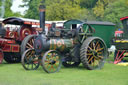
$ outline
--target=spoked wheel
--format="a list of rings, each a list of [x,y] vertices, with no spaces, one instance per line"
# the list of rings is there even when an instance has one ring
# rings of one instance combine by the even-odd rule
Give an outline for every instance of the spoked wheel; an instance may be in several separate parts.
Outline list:
[[[4,55],[2,50],[0,48],[0,65],[3,61],[3,59]]]
[[[95,32],[95,29],[90,25],[86,23],[84,23],[80,25],[77,29],[77,34],[78,40],[80,43],[84,43],[83,42],[86,38],[88,36],[93,35],[91,34]],[[86,29],[84,29],[85,27],[83,26],[86,26]],[[84,25],[85,24],[87,25]]]
[[[21,58],[20,53],[7,52],[4,52],[4,60],[9,63],[17,63],[21,62]]]
[[[37,35],[29,35],[27,36],[26,36],[22,42],[21,47],[21,56],[23,54],[25,50],[30,49],[30,48],[33,49],[34,41],[34,37]]]
[[[58,52],[53,50],[50,50],[46,52],[42,58],[41,64],[42,66],[45,71],[45,72],[50,73],[54,73],[58,71],[59,71],[59,70],[61,67],[61,58]]]
[[[82,45],[80,51],[81,62],[83,63],[84,67],[85,67],[90,70],[101,68],[104,66],[105,59],[107,58],[107,50],[106,46],[104,42],[101,38],[95,37],[90,37],[86,39]]]
[[[61,63],[64,65],[62,66],[67,67],[75,67],[79,66],[80,62],[76,62],[66,61]]]
[[[24,69],[29,70],[36,70],[39,66],[39,55],[38,57],[35,53],[35,50],[33,49],[29,49],[25,51],[22,56],[22,62],[21,60],[22,64],[22,67],[23,65]]]

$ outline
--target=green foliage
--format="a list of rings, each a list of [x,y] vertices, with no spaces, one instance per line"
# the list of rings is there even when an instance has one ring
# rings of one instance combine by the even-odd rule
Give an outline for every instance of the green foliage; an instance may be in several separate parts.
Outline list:
[[[94,7],[95,5],[98,0],[80,0],[80,6],[85,8],[89,8],[89,9]]]
[[[104,16],[104,13],[108,5],[116,1],[112,0],[98,0],[96,3],[95,8],[94,6],[93,11],[98,20],[103,20]]]
[[[26,0],[25,3],[29,3],[26,5],[30,8],[26,11],[26,13],[24,17],[26,18],[39,19],[39,5],[41,0],[27,0],[29,1]]]
[[[46,0],[45,1],[45,3],[42,3],[46,5],[46,20],[66,20],[71,19],[92,20],[110,21],[118,25],[117,27],[120,27],[120,18],[126,16],[128,16],[128,10],[127,12],[128,6],[128,0]],[[26,12],[24,16],[26,18],[39,19],[39,6],[41,1],[43,1],[45,0],[21,0],[25,3],[20,7],[27,7],[29,8]],[[12,0],[6,0],[5,9],[5,17],[4,15],[5,19],[7,17],[16,16],[18,17],[22,15],[19,13],[12,13],[14,12],[10,9],[12,5]],[[0,7],[2,5],[1,1],[0,3]],[[0,11],[1,13],[1,8]]]
[[[94,14],[98,17],[102,17],[100,18],[104,17],[104,6],[103,2],[99,0],[96,4],[97,5],[93,8]]]
[[[16,17],[20,17],[22,15],[18,12],[14,13],[13,12],[11,9],[12,4],[12,0],[5,0],[5,9],[4,18],[15,16]],[[2,2],[0,2],[0,7],[2,4]],[[1,9],[0,12],[2,12]]]
[[[13,13],[11,9],[12,3],[12,1],[10,0],[6,0],[5,4],[6,2],[5,7],[5,13],[4,17],[14,16],[13,15]]]
[[[121,16],[122,17],[128,16],[128,10],[127,12],[128,7],[128,3],[127,5],[128,1],[126,0],[117,0],[119,1],[109,4],[104,13],[105,13],[104,16],[105,14],[104,20],[113,22],[117,24],[117,27],[121,27],[120,26],[120,24],[118,23],[122,23],[120,21]],[[118,25],[119,25],[119,26],[118,26]]]
[[[124,9],[128,7],[124,6],[127,5],[128,5],[128,1],[126,0],[51,0],[53,1],[49,0],[45,0],[46,8],[46,20],[66,20],[76,18],[74,19],[79,19],[86,20],[84,19],[93,20],[101,20],[101,21],[105,20],[110,21],[115,23],[119,22],[119,19],[120,17],[125,15],[125,17],[127,13],[126,11],[121,11],[121,9]],[[30,8],[26,11],[26,13],[24,17],[28,18],[39,19],[39,8],[38,8],[40,4],[40,2],[43,0],[23,0],[24,3],[26,3],[22,6],[26,6]],[[117,8],[115,3],[120,3],[120,2],[125,4],[126,5],[121,4],[121,7],[120,8],[117,4]],[[117,18],[116,14],[116,12],[118,16],[119,15]],[[123,14],[121,13],[123,12]]]
[[[80,8],[79,1],[75,0],[74,1],[73,3],[71,0],[59,0],[61,1],[57,0],[52,0],[55,2],[53,3],[48,5],[47,7],[47,11],[46,16],[47,20],[62,20],[73,19],[73,18],[77,19],[81,19],[85,17],[86,16],[82,16],[87,13],[87,9],[83,8],[83,9]],[[57,1],[59,2],[56,2]]]
[[[84,14],[89,13],[86,11],[88,10],[84,8],[80,8],[80,1],[78,0],[54,0],[50,1],[52,0],[47,0],[46,3],[46,11],[47,9],[46,14],[46,20],[62,20],[73,19],[73,18],[77,19],[81,19],[86,18]],[[29,18],[38,19],[39,19],[39,7],[38,9],[41,0],[35,0],[37,1],[33,0],[28,1],[30,0],[26,1],[25,2],[25,3],[28,2],[29,9],[27,11],[25,17]]]

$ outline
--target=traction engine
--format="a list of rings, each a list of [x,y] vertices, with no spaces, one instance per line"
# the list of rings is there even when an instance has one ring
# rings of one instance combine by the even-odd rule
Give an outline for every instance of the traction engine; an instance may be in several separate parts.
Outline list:
[[[27,70],[35,70],[41,65],[46,72],[49,73],[53,73],[59,71],[60,67],[61,69],[61,64],[66,67],[78,66],[81,62],[82,63],[84,67],[90,70],[98,69],[103,67],[105,60],[107,57],[107,50],[106,46],[104,42],[101,38],[97,37],[92,37],[92,34],[96,31],[88,24],[84,24],[86,23],[81,24],[77,29],[77,27],[73,29],[56,29],[55,25],[54,24],[46,36],[45,33],[45,7],[44,5],[40,5],[40,28],[42,28],[42,33],[35,37],[34,40],[34,48],[28,49],[23,53],[22,58],[22,63],[23,67]]]
[[[2,21],[2,23],[0,23],[0,63],[2,63],[3,59],[7,62],[10,63],[17,63],[21,61],[21,56],[20,51],[21,53],[26,49],[21,48],[24,46],[20,46],[22,42],[26,36],[30,35],[32,36],[28,39],[30,39],[29,42],[33,37],[34,36],[38,34],[38,30],[37,32],[36,28],[32,27],[32,25],[38,25],[39,27],[39,23],[36,22],[26,21],[22,19],[14,17],[9,17],[11,18],[8,18]],[[28,43],[24,43],[25,46]],[[30,22],[28,23],[25,22]],[[21,49],[23,50],[20,50]]]

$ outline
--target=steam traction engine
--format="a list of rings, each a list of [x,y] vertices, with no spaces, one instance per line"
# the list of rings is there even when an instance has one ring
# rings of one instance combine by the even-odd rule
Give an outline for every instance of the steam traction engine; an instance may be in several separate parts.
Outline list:
[[[42,5],[40,7],[40,27],[42,28],[43,32],[34,38],[34,48],[29,49],[24,52],[22,56],[22,63],[23,67],[27,70],[34,70],[38,68],[40,64],[46,72],[51,73],[53,73],[59,70],[61,66],[61,62],[65,67],[76,66],[77,66],[82,62],[84,67],[90,70],[101,68],[104,64],[105,60],[107,56],[107,50],[106,46],[104,42],[101,38],[97,37],[92,37],[92,32],[93,34],[95,30],[88,24],[81,24],[78,28],[70,29],[71,30],[63,29],[56,29],[54,25],[49,32],[48,35],[45,35],[45,26],[44,28],[45,20],[45,7],[46,6]]]
[[[21,57],[20,52],[22,53],[25,49],[23,45],[21,46],[20,46],[25,37],[28,36],[27,39],[29,38],[29,41],[25,42],[24,41],[24,45],[28,45],[26,44],[30,45],[28,44],[31,43],[32,40],[34,36],[38,34],[38,32],[37,27],[32,27],[32,25],[34,25],[39,26],[39,22],[28,21],[23,19],[14,17],[9,17],[11,18],[8,18],[2,21],[4,22],[0,23],[0,63],[2,63],[3,59],[3,57],[5,61],[9,63],[16,63],[21,61]],[[5,26],[2,25],[4,24]],[[30,46],[28,46],[28,47],[29,48]]]
[[[114,64],[116,64],[120,62],[123,58],[128,56],[128,16],[124,17],[119,19],[122,21],[123,27],[124,27],[122,32],[121,32],[119,36],[117,36],[113,39],[113,43],[116,47],[114,58]]]

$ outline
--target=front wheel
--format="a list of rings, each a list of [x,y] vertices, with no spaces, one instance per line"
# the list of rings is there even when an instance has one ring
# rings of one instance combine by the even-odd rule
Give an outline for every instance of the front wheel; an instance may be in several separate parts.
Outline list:
[[[57,51],[51,50],[47,51],[43,56],[42,59],[41,64],[45,72],[49,73],[53,73],[58,72],[61,67],[61,59],[60,55]]]
[[[39,55],[38,57],[35,53],[35,50],[33,49],[29,49],[25,51],[22,56],[22,62],[21,60],[22,66],[25,68],[23,69],[30,70],[34,70],[38,69],[39,65]]]
[[[90,70],[99,69],[97,68],[102,68],[104,65],[105,60],[107,57],[107,48],[104,42],[101,38],[97,37],[90,37],[86,39],[83,43],[80,50],[80,57],[81,61],[83,64],[83,66]]]

